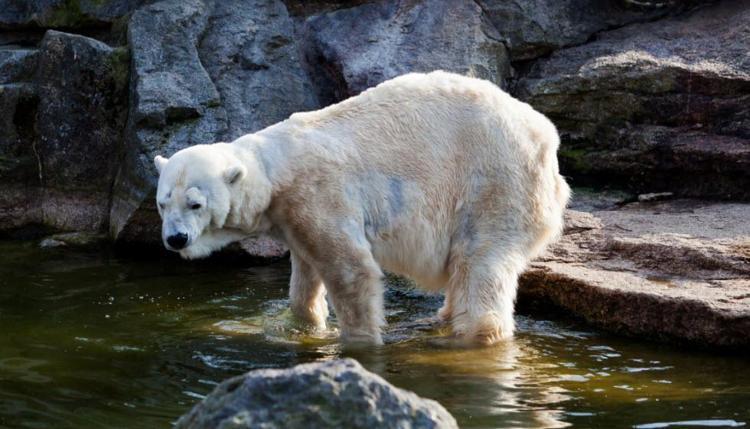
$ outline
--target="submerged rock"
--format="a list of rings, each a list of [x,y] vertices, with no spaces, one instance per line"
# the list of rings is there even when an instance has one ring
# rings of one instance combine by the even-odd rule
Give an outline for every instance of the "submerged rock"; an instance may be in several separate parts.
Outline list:
[[[557,51],[548,58],[538,61],[518,84],[515,93],[555,121],[562,134],[561,161],[565,172],[584,182],[626,186],[637,192],[673,192],[679,196],[750,199],[750,111],[746,108],[750,91],[750,64],[747,54],[750,49],[750,9],[742,2],[728,1],[705,7],[683,15],[648,23],[630,25],[617,30],[601,33],[590,43]]]
[[[626,334],[706,346],[750,347],[750,223],[750,204],[735,204],[685,200],[674,200],[661,202],[636,202],[611,210],[600,210],[589,213],[568,211],[565,235],[521,277],[519,295],[521,301],[541,301],[561,307],[600,327]]]
[[[393,386],[380,377],[367,371],[354,359],[343,359],[328,362],[305,364],[282,370],[257,370],[222,382],[217,388],[177,422],[178,428],[306,428],[458,428],[455,420],[437,401],[421,398],[413,393]]]

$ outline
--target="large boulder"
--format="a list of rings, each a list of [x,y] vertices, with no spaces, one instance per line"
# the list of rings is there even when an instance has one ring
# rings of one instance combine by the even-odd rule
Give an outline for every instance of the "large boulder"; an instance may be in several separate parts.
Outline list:
[[[56,228],[95,230],[107,224],[110,190],[118,159],[126,116],[128,73],[128,54],[125,48],[114,49],[105,44],[90,38],[49,30],[42,41],[35,78],[39,101],[36,113],[36,130],[38,134],[35,151],[39,161],[39,177],[46,194],[42,203],[44,222]]]
[[[750,216],[750,204],[726,203],[711,203],[694,200],[670,200],[651,202],[639,202],[587,212],[569,211],[566,215],[566,225],[564,237],[532,265],[520,279],[519,303],[548,303],[562,308],[602,328],[629,335],[709,347],[750,348],[750,226],[746,221]]]
[[[2,113],[0,140],[0,230],[36,223],[63,230],[100,230],[107,224],[110,192],[126,116],[128,55],[126,49],[114,49],[92,38],[50,30],[45,35],[38,48],[7,46],[0,50],[0,109]]]
[[[122,243],[158,242],[160,222],[153,201],[157,176],[152,161],[156,154],[169,156],[181,149],[191,145],[231,140],[243,134],[253,132],[286,118],[293,112],[315,109],[318,105],[307,76],[301,67],[293,35],[292,22],[282,2],[273,0],[206,2],[199,0],[166,0],[143,7],[133,14],[127,35],[132,51],[131,101],[126,140],[126,155],[118,174],[114,189],[110,228],[112,236]]]
[[[424,0],[407,2],[388,0],[330,12],[308,18],[301,30],[301,38],[305,40],[305,56],[320,91],[319,95],[322,101],[329,103],[349,97],[390,78],[409,72],[426,72],[439,69],[470,75],[490,80],[502,86],[510,75],[510,66],[507,49],[496,30],[485,19],[481,8],[476,2],[468,0]]]
[[[366,370],[352,358],[333,361],[300,365],[286,370],[258,370],[224,381],[209,395],[189,412],[178,420],[176,428],[192,429],[207,428],[341,428],[458,428],[455,419],[437,402],[419,397],[414,393],[394,387],[382,378]]]
[[[539,60],[517,86],[515,93],[554,120],[561,132],[563,142],[560,154],[563,169],[582,183],[606,183],[627,186],[638,192],[672,191],[682,195],[727,198],[750,198],[750,68],[750,9],[742,2],[726,1],[676,17],[643,24],[636,24],[600,34],[597,41],[555,52],[547,59]]]

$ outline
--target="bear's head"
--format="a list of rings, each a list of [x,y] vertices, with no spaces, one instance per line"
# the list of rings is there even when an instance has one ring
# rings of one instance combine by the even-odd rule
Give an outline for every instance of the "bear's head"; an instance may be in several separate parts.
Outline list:
[[[159,176],[156,198],[158,210],[162,220],[162,239],[166,248],[179,253],[184,258],[189,259],[205,257],[221,247],[250,235],[257,228],[262,211],[267,207],[270,196],[270,187],[264,175],[255,168],[248,172],[247,159],[241,160],[231,146],[224,142],[210,145],[197,145],[181,150],[168,159],[157,155],[154,160]],[[248,189],[254,189],[254,195],[248,195]],[[251,166],[257,168],[256,162],[250,162]]]

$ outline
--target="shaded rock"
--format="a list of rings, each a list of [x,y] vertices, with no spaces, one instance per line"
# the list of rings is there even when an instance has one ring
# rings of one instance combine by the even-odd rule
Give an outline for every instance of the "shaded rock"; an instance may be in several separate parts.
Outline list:
[[[373,3],[375,0],[282,0],[284,3],[290,15],[297,17],[305,17],[322,13],[329,12],[340,9],[348,8],[367,3]]]
[[[39,246],[43,248],[67,247],[88,248],[94,248],[104,245],[108,240],[107,235],[102,233],[82,232],[72,232],[68,233],[55,234],[41,240]]]
[[[38,101],[34,85],[27,83],[0,84],[0,231],[17,228],[31,222],[39,222],[38,212],[31,207],[34,200],[33,192],[29,192],[29,186],[38,185],[38,161],[33,150],[35,137],[34,124],[35,111]],[[7,56],[6,61],[13,58],[18,59],[18,56]],[[7,68],[15,68],[15,66],[6,64]]]
[[[519,96],[550,117],[561,131],[563,143],[560,154],[563,169],[578,179],[578,184],[602,182],[626,186],[637,192],[674,192],[678,195],[729,198],[750,198],[750,133],[750,111],[747,107],[750,96],[750,64],[747,54],[750,49],[750,10],[741,2],[727,1],[680,16],[644,24],[636,24],[600,34],[596,41],[556,52],[548,58],[537,62],[526,77],[520,80],[516,91]]]
[[[397,428],[458,428],[455,419],[437,402],[419,397],[415,394],[395,387],[380,377],[367,371],[352,358],[326,362],[306,364],[283,370],[258,370],[224,381],[206,398],[178,420],[176,428],[316,428],[321,427],[372,428],[382,427]]]
[[[522,1],[478,0],[479,4],[498,31],[507,40],[513,61],[533,59],[563,47],[585,43],[595,33],[634,22],[651,20],[664,15],[676,8],[678,3],[661,2],[651,5],[646,2],[640,7],[634,7],[625,1],[617,0],[542,0]]]
[[[39,60],[35,76],[39,101],[36,111],[36,138],[35,151],[39,160],[39,175],[42,186],[47,191],[41,202],[44,223],[61,229],[99,229],[107,223],[110,190],[115,171],[125,120],[127,97],[127,75],[128,53],[123,49],[113,49],[95,39],[49,30],[40,44]],[[70,217],[71,210],[77,212]]]
[[[41,224],[63,230],[100,230],[108,221],[109,194],[121,145],[122,131],[125,122],[128,66],[127,50],[114,49],[94,39],[50,30],[45,35],[37,50],[8,45],[0,50],[0,104],[0,229],[9,229],[31,223]]]
[[[88,27],[104,26],[129,13],[150,0],[4,0],[0,0],[0,30],[34,27],[76,29]]]
[[[229,141],[241,135],[256,131],[286,118],[295,111],[315,109],[317,104],[307,76],[300,64],[293,36],[292,22],[282,2],[274,0],[207,2],[166,0],[143,7],[133,14],[129,26],[128,42],[132,47],[131,105],[126,138],[126,155],[116,179],[110,216],[111,235],[122,244],[147,243],[160,246],[160,221],[153,202],[157,177],[152,161],[156,154],[168,156],[183,148],[196,144]]]
[[[655,201],[664,200],[671,198],[675,195],[670,192],[662,192],[660,193],[652,193],[642,194],[638,195],[637,199],[641,202],[651,202]]]
[[[20,46],[7,46],[0,50],[0,84],[6,84],[10,83],[28,81],[33,75],[37,60],[38,49],[27,48]]]
[[[498,33],[486,20],[478,4],[468,0],[429,0],[406,2],[392,0],[357,6],[311,17],[305,23],[300,35],[305,41],[305,56],[317,85],[322,90],[319,96],[325,104],[346,98],[386,80],[408,72],[427,72],[439,69],[470,75],[490,80],[501,86],[510,75],[508,53]]]
[[[37,177],[36,170],[37,163],[32,150],[32,146],[34,135],[34,119],[36,106],[38,102],[34,85],[27,83],[0,84],[0,178],[6,184],[17,182],[24,183],[25,179]]]
[[[128,56],[127,51],[113,49],[103,43],[87,37],[50,30],[46,34],[41,44],[38,64],[34,78],[39,98],[36,129],[39,134],[39,153],[42,160],[43,179],[51,185],[64,184],[107,190],[112,174],[114,158],[124,121],[126,98]]]
[[[598,326],[621,333],[679,342],[687,342],[704,346],[750,347],[750,227],[746,221],[750,216],[750,204],[711,203],[692,200],[672,200],[663,202],[632,203],[615,210],[595,211],[591,214],[570,211],[566,216],[566,231],[563,239],[532,265],[521,278],[519,294],[520,300],[547,302],[563,308]],[[585,228],[568,226],[586,224]]]

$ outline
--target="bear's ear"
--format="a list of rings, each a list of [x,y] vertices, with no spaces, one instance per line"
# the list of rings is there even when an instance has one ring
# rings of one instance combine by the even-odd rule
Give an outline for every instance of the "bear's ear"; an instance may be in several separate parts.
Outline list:
[[[234,166],[230,167],[225,170],[223,175],[224,179],[227,184],[232,184],[236,183],[243,178],[246,172],[245,168],[239,164]]]
[[[154,159],[154,164],[158,173],[161,174],[163,168],[166,164],[168,160],[168,159],[159,155],[157,155]]]

